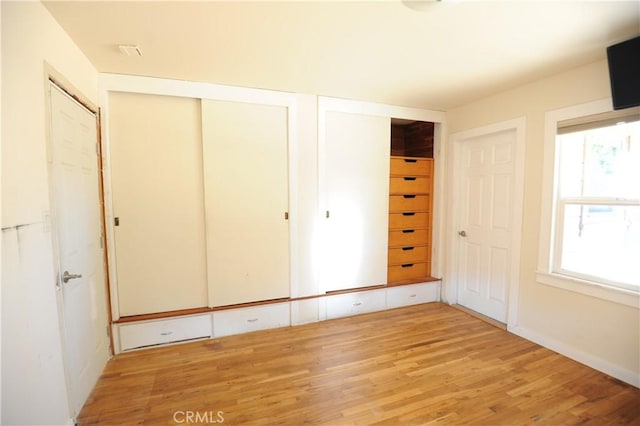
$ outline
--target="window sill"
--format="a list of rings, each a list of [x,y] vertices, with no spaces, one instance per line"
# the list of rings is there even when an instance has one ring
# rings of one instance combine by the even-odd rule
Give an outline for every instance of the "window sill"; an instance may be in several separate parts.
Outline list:
[[[640,293],[610,286],[596,282],[578,279],[555,273],[537,271],[536,276],[537,282],[547,285],[567,290],[608,301],[640,309]]]

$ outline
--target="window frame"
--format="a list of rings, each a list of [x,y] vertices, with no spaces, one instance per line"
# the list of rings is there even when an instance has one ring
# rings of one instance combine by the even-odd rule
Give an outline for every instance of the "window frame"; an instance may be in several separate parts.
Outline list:
[[[611,112],[612,108],[611,98],[607,98],[596,101],[550,111],[545,114],[545,126],[542,198],[540,216],[540,231],[538,265],[536,273],[536,280],[540,283],[640,309],[640,289],[634,290],[619,286],[615,283],[604,280],[596,280],[592,277],[573,272],[568,273],[560,269],[560,262],[562,238],[562,225],[564,208],[568,203],[611,204],[612,198],[576,197],[566,197],[561,201],[558,196],[559,178],[559,163],[560,145],[557,141],[558,124],[562,121],[577,119],[587,116]],[[614,204],[626,204],[621,200],[616,200]]]

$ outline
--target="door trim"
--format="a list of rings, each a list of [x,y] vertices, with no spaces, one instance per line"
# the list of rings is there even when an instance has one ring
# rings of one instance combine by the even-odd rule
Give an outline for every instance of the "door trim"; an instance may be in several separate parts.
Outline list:
[[[460,213],[460,202],[456,194],[460,194],[461,176],[453,171],[461,169],[461,159],[462,144],[471,139],[504,131],[515,130],[516,135],[515,146],[514,194],[513,227],[511,241],[511,263],[512,267],[510,271],[507,302],[507,328],[517,325],[518,298],[520,271],[520,261],[524,191],[525,146],[526,138],[526,116],[500,122],[456,133],[450,135],[447,148],[450,154],[447,159],[447,194],[455,194],[447,199],[446,208],[448,220],[446,242],[447,247],[445,273],[442,289],[442,300],[449,304],[458,304],[458,265],[460,248],[458,242],[457,231],[460,227],[461,220]]]

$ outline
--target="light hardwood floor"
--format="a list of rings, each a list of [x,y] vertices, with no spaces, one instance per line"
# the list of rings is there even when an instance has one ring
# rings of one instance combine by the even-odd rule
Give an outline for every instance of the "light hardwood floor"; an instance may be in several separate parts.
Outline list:
[[[351,424],[446,424],[511,425],[534,424],[562,425],[571,424],[640,424],[640,390],[443,304],[433,303],[299,326],[121,354],[110,361],[78,419],[79,425],[189,424],[188,420],[211,424],[221,420],[227,425],[306,424],[346,425]]]

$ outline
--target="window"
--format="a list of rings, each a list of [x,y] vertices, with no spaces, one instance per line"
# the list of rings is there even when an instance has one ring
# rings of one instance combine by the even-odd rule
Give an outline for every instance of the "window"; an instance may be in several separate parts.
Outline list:
[[[579,291],[598,296],[613,291],[636,295],[635,299],[624,299],[637,307],[640,284],[640,114],[636,108],[608,113],[610,103],[597,102],[547,113],[547,139],[545,143],[545,191],[541,220],[542,229],[538,280],[544,283]]]
[[[556,143],[559,147],[558,166],[557,230],[555,234],[556,254],[554,261],[554,272],[604,282],[625,287],[637,288],[640,284],[640,123],[637,116],[617,123],[601,122],[592,123],[593,127],[585,130],[575,129],[571,126],[559,129]]]

